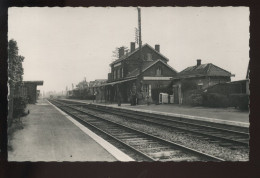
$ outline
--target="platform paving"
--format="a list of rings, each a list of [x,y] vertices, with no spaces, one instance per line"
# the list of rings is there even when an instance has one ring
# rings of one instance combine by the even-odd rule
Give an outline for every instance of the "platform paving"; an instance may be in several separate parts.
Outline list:
[[[10,142],[12,150],[8,152],[8,161],[117,161],[117,159],[95,141],[91,137],[85,133],[71,121],[62,114],[45,100],[41,100],[35,105],[29,105],[30,114],[25,117],[21,118],[23,129],[17,130],[14,134]]]
[[[249,112],[244,111],[240,111],[234,108],[213,108],[199,107],[183,106],[170,104],[154,105],[155,104],[147,106],[148,105],[141,105],[137,107],[128,105],[123,106],[125,107],[132,108],[136,108],[150,111],[154,111],[170,113],[174,113],[182,115],[188,115],[202,117],[212,118],[225,120],[249,123]]]
[[[82,102],[108,106],[112,107],[129,109],[138,111],[142,111],[152,113],[175,116],[193,119],[203,120],[227,124],[243,126],[248,127],[249,125],[249,112],[247,111],[241,111],[237,109],[233,108],[218,108],[196,107],[182,105],[172,104],[162,104],[158,105],[152,104],[148,106],[149,105],[140,105],[132,106],[128,103],[124,103],[119,106],[116,104],[104,103],[100,103],[94,102],[90,100],[76,100]]]

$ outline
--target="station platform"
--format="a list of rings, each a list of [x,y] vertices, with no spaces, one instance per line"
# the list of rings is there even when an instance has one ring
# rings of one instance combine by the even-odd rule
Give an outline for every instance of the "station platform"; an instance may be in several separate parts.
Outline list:
[[[21,118],[23,129],[16,131],[13,136],[9,144],[11,144],[12,150],[8,152],[8,161],[133,161],[132,159],[103,139],[95,134],[63,112],[50,103],[46,100],[38,100],[37,105],[27,105],[31,113],[26,116]]]
[[[240,111],[234,108],[216,108],[196,107],[188,106],[173,104],[163,104],[157,105],[153,104],[149,105],[141,105],[131,106],[131,105],[127,103],[127,104],[124,103],[119,106],[116,104],[104,103],[100,103],[94,102],[91,100],[75,100],[75,101],[92,104],[100,105],[104,105],[108,107],[112,107],[132,110],[134,111],[138,111],[163,115],[183,118],[190,119],[200,120],[205,121],[217,123],[245,127],[249,127],[249,112],[247,111]],[[73,99],[66,99],[69,100],[73,101]]]

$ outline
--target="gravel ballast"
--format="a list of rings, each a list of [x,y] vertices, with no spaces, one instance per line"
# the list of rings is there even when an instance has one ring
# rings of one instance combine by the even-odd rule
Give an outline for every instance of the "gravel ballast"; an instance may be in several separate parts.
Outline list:
[[[249,149],[234,149],[226,147],[221,146],[217,143],[213,143],[208,141],[204,139],[200,139],[200,137],[195,135],[185,133],[181,133],[172,129],[161,126],[158,126],[154,124],[148,124],[144,122],[128,119],[110,114],[97,112],[89,109],[88,108],[87,112],[100,116],[106,119],[108,119],[117,123],[122,124],[127,126],[153,135],[179,144],[199,151],[205,153],[221,158],[227,161],[248,161],[249,159]]]

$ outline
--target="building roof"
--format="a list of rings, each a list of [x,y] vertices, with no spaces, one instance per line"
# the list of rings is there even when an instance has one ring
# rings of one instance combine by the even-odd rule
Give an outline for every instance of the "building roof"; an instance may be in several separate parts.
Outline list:
[[[112,65],[121,61],[128,58],[129,57],[139,51],[139,47],[137,48],[133,51],[129,53],[126,54],[120,58],[112,62],[110,65]],[[142,44],[142,48],[146,47],[147,46],[148,47],[158,54],[162,57],[166,59],[166,61],[168,61],[170,60],[159,52],[157,51],[148,44],[144,44],[143,46]]]
[[[192,77],[207,76],[220,76],[231,77],[231,73],[211,63],[206,63],[208,64],[202,64],[197,66],[197,65],[189,67],[188,67],[179,73],[175,78],[188,78]]]
[[[23,81],[23,84],[32,84],[39,85],[43,85],[43,81]]]
[[[177,71],[167,64],[160,59],[153,61],[144,61],[142,67],[142,72],[144,72],[151,67],[157,63],[160,62],[167,66],[169,68],[177,73]],[[136,69],[134,70],[127,75],[126,78],[135,77],[139,75],[139,69]]]

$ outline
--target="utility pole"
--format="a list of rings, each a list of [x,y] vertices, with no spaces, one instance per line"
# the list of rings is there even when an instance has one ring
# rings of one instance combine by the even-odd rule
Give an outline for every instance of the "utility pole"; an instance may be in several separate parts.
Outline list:
[[[140,98],[142,90],[142,68],[143,64],[142,53],[142,43],[141,28],[141,10],[138,6],[137,11],[138,9],[138,19],[139,41],[139,76],[137,82],[138,82],[136,88],[137,86],[137,92],[138,96],[137,101],[138,103],[136,104],[139,104],[139,99],[143,100],[141,99],[143,98]]]
[[[138,9],[138,21],[139,35],[139,59],[140,61],[139,70],[140,75],[142,71],[142,46],[141,31],[141,9],[140,8],[136,8]]]

